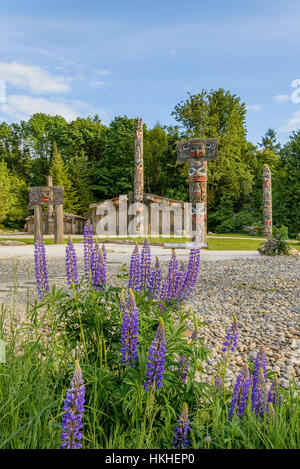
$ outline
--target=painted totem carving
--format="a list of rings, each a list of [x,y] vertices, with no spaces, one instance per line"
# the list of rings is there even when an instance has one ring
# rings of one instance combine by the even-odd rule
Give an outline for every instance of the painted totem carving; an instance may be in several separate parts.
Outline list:
[[[189,184],[191,209],[192,230],[202,243],[206,243],[206,228],[207,206],[207,161],[195,161],[189,163]]]
[[[178,142],[177,147],[177,163],[189,162],[189,182],[190,204],[192,226],[191,227],[191,236],[192,240],[197,236],[201,243],[206,243],[207,229],[207,161],[218,160],[218,144],[216,138],[203,139],[201,138],[196,138],[185,141]]]
[[[135,118],[135,135],[134,158],[134,203],[137,204],[137,210],[136,210],[139,215],[139,224],[137,227],[139,234],[144,234],[143,208],[144,188],[143,146],[143,123],[142,118]]]
[[[272,237],[272,193],[271,172],[267,164],[264,165],[263,175],[264,179],[263,184],[263,202],[264,206],[263,213],[263,232],[264,236]]]
[[[40,187],[29,187],[29,200],[28,209],[34,209],[34,239],[36,240],[39,234],[43,235],[43,210],[42,206],[46,205],[51,208],[55,207],[54,232],[54,244],[62,244],[64,240],[63,225],[63,214],[64,192],[64,186],[42,186]]]

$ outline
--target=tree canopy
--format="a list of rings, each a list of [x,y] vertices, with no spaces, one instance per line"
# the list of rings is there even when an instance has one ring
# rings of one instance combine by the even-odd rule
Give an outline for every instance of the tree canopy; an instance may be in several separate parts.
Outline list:
[[[219,161],[208,162],[208,229],[221,232],[241,231],[245,225],[262,224],[262,193],[263,165],[268,164],[272,172],[273,190],[273,221],[276,226],[287,225],[290,236],[295,236],[300,230],[300,131],[292,133],[288,142],[282,147],[277,140],[275,131],[268,128],[257,144],[247,141],[246,108],[240,98],[221,88],[187,95],[187,99],[176,105],[172,114],[177,122],[178,126],[164,126],[159,123],[149,129],[144,123],[144,169],[145,192],[188,201],[188,165],[176,165],[176,141],[191,137],[219,137]],[[108,126],[102,123],[98,116],[77,119],[69,123],[62,117],[36,113],[29,120],[10,124],[4,122],[0,124],[0,222],[8,226],[23,226],[27,214],[28,186],[45,185],[47,175],[52,174],[54,183],[65,187],[65,211],[84,215],[91,203],[131,192],[133,188],[134,119],[124,116],[116,116]]]

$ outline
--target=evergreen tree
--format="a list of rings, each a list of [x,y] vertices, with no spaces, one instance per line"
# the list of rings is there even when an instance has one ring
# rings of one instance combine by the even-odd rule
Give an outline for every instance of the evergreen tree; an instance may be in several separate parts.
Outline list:
[[[79,205],[78,202],[78,195],[75,189],[72,184],[68,170],[67,166],[58,150],[56,142],[54,140],[53,149],[53,154],[51,160],[49,173],[53,179],[53,185],[64,186],[64,211],[70,213],[77,213]]]
[[[89,209],[89,205],[93,202],[92,196],[91,185],[91,171],[87,160],[82,150],[81,154],[75,156],[70,159],[68,164],[70,173],[70,178],[72,182],[73,187],[75,191],[78,195],[78,200],[77,204],[78,208],[78,214],[83,215]]]

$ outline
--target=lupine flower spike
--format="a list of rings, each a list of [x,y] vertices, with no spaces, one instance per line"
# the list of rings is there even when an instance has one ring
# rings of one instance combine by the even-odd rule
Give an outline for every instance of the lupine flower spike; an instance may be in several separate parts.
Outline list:
[[[237,346],[238,340],[238,322],[236,317],[233,313],[233,321],[232,326],[231,326],[226,333],[225,342],[223,343],[223,347],[222,351],[225,352],[229,350],[233,351],[234,352]]]
[[[106,282],[107,268],[107,253],[104,242],[102,245],[101,254],[102,257],[103,255],[103,259],[101,259],[102,267],[102,280],[104,286]]]
[[[169,301],[176,297],[176,293],[178,282],[178,261],[176,257],[176,253],[173,248],[171,258],[169,262],[167,277],[163,283],[160,296],[161,300],[165,301]],[[162,304],[160,304],[160,310],[163,311],[166,307]]]
[[[166,350],[165,327],[162,318],[159,318],[159,325],[157,330],[156,335],[151,345],[149,350],[147,367],[146,378],[147,380],[144,385],[145,389],[147,393],[150,389],[154,389],[154,391],[161,388],[162,385],[165,361]]]
[[[147,239],[145,239],[141,252],[140,273],[140,287],[139,285],[140,290],[144,290],[147,288],[150,276],[151,268],[151,249],[149,243]]]
[[[221,393],[222,393],[223,381],[222,377],[218,374],[214,376],[214,382],[216,390],[220,392]]]
[[[162,293],[162,299],[168,301],[171,299],[176,297],[176,293],[178,284],[179,277],[178,268],[178,260],[176,256],[176,252],[173,248],[171,258],[169,262],[169,265],[167,277],[166,281],[165,281]]]
[[[129,276],[128,289],[130,288],[134,290],[138,289],[140,280],[140,255],[139,251],[138,244],[136,244],[131,255],[130,266]]]
[[[252,410],[256,409],[257,405],[257,401],[258,389],[259,382],[261,381],[260,376],[260,370],[262,370],[264,376],[264,380],[266,380],[266,376],[267,358],[263,345],[261,345],[258,353],[254,363],[254,370],[252,386]]]
[[[131,288],[129,291],[129,298],[126,306],[123,313],[123,318],[121,340],[122,346],[121,350],[122,356],[121,360],[127,365],[134,367],[136,361],[138,357],[137,353],[138,345],[139,322],[138,317],[138,309],[136,306],[134,295]]]
[[[148,284],[149,293],[149,297],[152,298],[156,299],[158,298],[158,294],[160,290],[161,284],[161,270],[160,263],[158,257],[156,257],[155,267],[153,271],[150,276]]]
[[[178,369],[179,379],[184,383],[186,383],[188,373],[189,369],[189,365],[191,360],[189,357],[181,357],[178,364]]]
[[[104,290],[106,278],[106,264],[104,255],[102,249],[99,249],[99,244],[96,240],[95,246],[92,252],[91,261],[91,281],[93,286],[95,290]]]
[[[262,367],[259,370],[259,374],[256,383],[255,388],[253,384],[252,395],[252,409],[258,417],[259,414],[262,418],[263,417],[267,409],[267,399],[266,380],[264,371]]]
[[[281,406],[282,398],[281,394],[279,394],[279,390],[278,379],[276,375],[275,377],[272,381],[268,394],[268,402],[277,405]]]
[[[229,420],[233,420],[232,419],[234,412],[241,418],[244,416],[248,401],[251,384],[251,377],[249,371],[248,365],[245,365],[241,373],[238,375],[233,391],[229,413]]]
[[[129,293],[129,298],[126,306],[123,313],[122,333],[121,338],[121,342],[122,346],[121,350],[122,356],[122,361],[127,365],[134,367],[138,357],[137,352],[138,347],[139,321],[138,310],[136,306],[133,292],[130,288]]]
[[[180,295],[185,281],[186,275],[186,270],[184,261],[182,260],[180,264],[180,268],[179,268],[177,281],[175,297],[180,299]]]
[[[84,254],[84,272],[86,280],[90,280],[91,270],[91,263],[93,248],[93,228],[89,220],[88,219],[84,226],[83,236]]]
[[[82,419],[84,410],[85,394],[85,388],[81,369],[78,361],[76,359],[75,364],[75,369],[70,389],[67,392],[63,409],[64,411],[62,422],[62,431],[61,436],[62,442],[61,449],[77,449],[82,447],[83,426]]]
[[[76,285],[79,283],[78,280],[78,275],[77,260],[75,248],[70,236],[69,236],[67,245],[66,246],[66,258],[65,262],[66,266],[67,281],[68,285],[72,286],[73,284]]]
[[[200,248],[199,241],[196,239],[193,244],[193,246],[190,252],[188,264],[187,269],[184,280],[182,283],[181,291],[178,293],[178,297],[181,301],[185,301],[188,296],[192,293],[196,285],[199,272],[200,262]]]
[[[35,273],[36,283],[39,295],[41,299],[46,298],[48,291],[49,293],[49,288],[47,272],[46,255],[45,250],[45,246],[41,235],[39,231],[35,245],[34,255],[35,269]]]
[[[191,430],[190,426],[190,422],[188,416],[188,408],[187,403],[184,403],[182,412],[178,420],[177,419],[177,424],[175,427],[173,444],[176,449],[180,449],[187,448],[189,445],[188,435]]]

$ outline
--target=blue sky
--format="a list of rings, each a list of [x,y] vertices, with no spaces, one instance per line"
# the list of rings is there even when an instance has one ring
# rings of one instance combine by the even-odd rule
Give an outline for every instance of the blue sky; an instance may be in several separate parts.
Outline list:
[[[64,115],[68,120],[97,113],[105,123],[109,123],[116,115],[141,116],[150,128],[158,121],[162,124],[176,124],[171,113],[177,103],[187,98],[187,92],[196,93],[203,89],[214,89],[222,87],[239,96],[248,107],[247,116],[248,138],[255,144],[270,126],[276,129],[280,141],[285,142],[292,131],[300,128],[300,2],[295,0],[222,0],[203,1],[199,0],[153,0],[146,2],[131,0],[98,0],[12,1],[0,4],[0,119],[11,122],[26,118],[35,112]],[[4,82],[6,91],[4,100]]]

